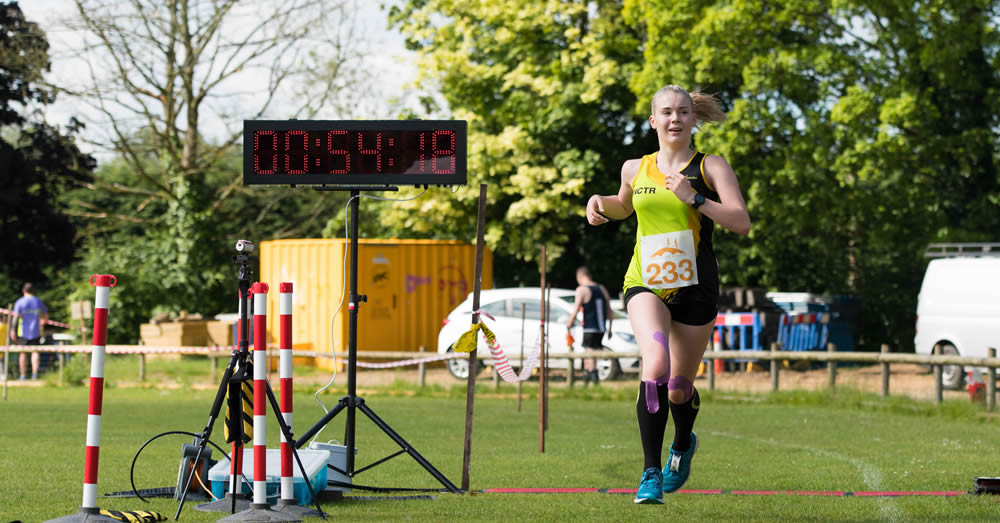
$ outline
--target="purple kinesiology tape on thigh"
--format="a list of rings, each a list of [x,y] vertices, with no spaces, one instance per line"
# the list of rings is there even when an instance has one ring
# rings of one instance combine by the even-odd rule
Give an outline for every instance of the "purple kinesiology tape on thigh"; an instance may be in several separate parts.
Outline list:
[[[682,403],[686,403],[693,396],[694,390],[694,385],[689,379],[684,376],[676,376],[669,379],[667,386],[669,390],[684,390],[684,399]]]

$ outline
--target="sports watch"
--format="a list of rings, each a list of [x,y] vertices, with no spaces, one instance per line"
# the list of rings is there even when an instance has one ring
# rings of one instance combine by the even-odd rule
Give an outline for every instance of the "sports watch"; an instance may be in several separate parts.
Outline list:
[[[699,193],[695,193],[694,200],[693,204],[690,206],[694,209],[696,209],[700,207],[704,203],[706,199],[703,195]]]

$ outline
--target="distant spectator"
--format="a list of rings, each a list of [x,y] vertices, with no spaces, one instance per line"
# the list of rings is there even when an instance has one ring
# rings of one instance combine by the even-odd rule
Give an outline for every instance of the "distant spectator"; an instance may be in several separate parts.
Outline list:
[[[30,282],[23,284],[22,291],[23,296],[16,301],[14,307],[15,317],[13,327],[9,334],[11,340],[20,345],[41,345],[44,332],[44,321],[48,320],[47,308],[42,300],[34,295],[34,286]],[[31,353],[31,379],[37,379],[40,365],[40,355],[37,351]],[[19,357],[20,380],[26,380],[28,353],[21,351]]]
[[[599,350],[603,348],[602,339],[607,331],[610,337],[610,328],[606,328],[606,323],[610,324],[613,314],[610,304],[610,297],[606,288],[593,280],[590,271],[587,267],[583,266],[577,269],[576,275],[578,286],[575,292],[574,308],[567,324],[567,329],[572,328],[579,313],[584,312],[582,321],[583,333],[582,348],[590,350]],[[595,386],[600,382],[595,360],[589,359],[584,361],[584,385],[593,380]]]

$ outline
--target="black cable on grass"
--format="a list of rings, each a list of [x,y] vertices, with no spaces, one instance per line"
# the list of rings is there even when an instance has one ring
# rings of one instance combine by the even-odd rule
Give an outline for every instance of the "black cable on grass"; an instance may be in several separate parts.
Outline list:
[[[134,475],[135,465],[141,452],[151,443],[158,438],[169,435],[186,435],[194,438],[199,439],[200,435],[191,432],[183,431],[168,431],[156,435],[145,442],[136,453],[133,459],[130,469],[130,483],[132,487],[132,492],[142,501],[149,503],[149,501],[141,496],[136,488],[134,481]],[[220,451],[225,458],[231,461],[231,457],[221,448],[210,440],[206,440],[211,446]],[[248,486],[251,484],[246,477],[241,471],[241,475]],[[252,486],[251,491],[252,494]]]

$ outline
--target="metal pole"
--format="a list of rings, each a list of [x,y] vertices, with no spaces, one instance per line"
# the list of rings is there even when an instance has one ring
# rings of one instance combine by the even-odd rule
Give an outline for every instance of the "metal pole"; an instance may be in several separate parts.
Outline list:
[[[521,307],[522,316],[521,331],[520,353],[521,371],[522,373],[524,370],[524,333],[526,317],[526,304],[522,302]],[[519,380],[517,383],[517,412],[521,412],[522,394],[522,385],[523,381]]]
[[[539,452],[544,454],[545,448],[545,396],[546,374],[546,353],[545,323],[546,315],[545,289],[546,257],[546,245],[543,243],[541,247],[541,258],[540,262],[541,276],[541,316],[542,320],[540,324],[540,366],[539,399]]]
[[[549,408],[549,398],[548,394],[549,384],[549,378],[548,373],[551,367],[550,356],[550,352],[548,349],[550,329],[551,313],[550,307],[551,293],[551,284],[547,284],[544,288],[544,312],[545,316],[544,329],[545,351],[544,378],[544,392],[542,397],[544,402],[544,429],[548,430]]]
[[[465,434],[463,456],[462,481],[462,490],[469,492],[470,486],[471,436],[473,419],[476,373],[478,364],[477,357],[477,345],[475,345],[469,356]],[[473,308],[472,323],[476,325],[480,320],[478,310],[480,303],[481,275],[482,271],[484,242],[485,216],[487,184],[480,184],[477,231],[476,256],[473,286]]]

